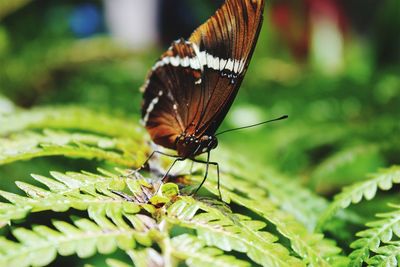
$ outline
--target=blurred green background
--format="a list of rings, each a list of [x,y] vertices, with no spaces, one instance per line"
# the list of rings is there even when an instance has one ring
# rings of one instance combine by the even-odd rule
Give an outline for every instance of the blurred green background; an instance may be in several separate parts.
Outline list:
[[[343,186],[364,179],[368,173],[399,163],[400,142],[398,137],[400,132],[400,0],[276,0],[267,2],[264,24],[250,68],[233,106],[223,124],[221,130],[250,124],[288,114],[290,120],[220,136],[220,146],[212,156],[217,162],[228,152],[240,158],[299,180],[303,185],[320,194],[329,198]],[[32,108],[45,105],[80,105],[96,110],[130,118],[133,125],[139,122],[141,97],[140,88],[154,62],[172,41],[182,36],[187,37],[195,27],[208,18],[222,1],[168,0],[87,1],[67,0],[0,0],[0,96],[0,113],[14,112],[8,98],[19,108]],[[27,180],[30,173],[48,174],[49,170],[82,170],[95,171],[98,163],[79,160],[52,158],[0,166],[1,189],[15,191],[14,180]],[[381,208],[379,198],[372,207],[365,204],[365,214],[373,214]],[[396,197],[393,191],[381,195],[382,206]]]

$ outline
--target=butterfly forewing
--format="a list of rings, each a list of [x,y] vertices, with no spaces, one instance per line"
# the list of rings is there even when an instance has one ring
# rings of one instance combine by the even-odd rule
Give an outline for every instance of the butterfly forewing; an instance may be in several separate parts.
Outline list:
[[[167,148],[176,149],[176,138],[181,135],[200,137],[204,135],[212,136],[220,125],[231,105],[237,93],[246,71],[255,46],[262,22],[262,15],[264,7],[264,0],[227,0],[223,6],[205,23],[195,30],[188,41],[181,40],[174,42],[155,65],[149,75],[144,88],[144,102],[142,106],[142,119],[154,142]]]
[[[198,133],[201,134],[213,135],[221,123],[229,109],[237,93],[249,64],[251,57],[253,53],[262,23],[264,4],[264,0],[235,0],[227,2],[205,23],[198,28],[192,35],[189,40],[198,46],[200,51],[200,59],[205,67],[203,71],[203,79],[202,89],[204,92],[206,105],[202,112],[201,117],[197,124]]]

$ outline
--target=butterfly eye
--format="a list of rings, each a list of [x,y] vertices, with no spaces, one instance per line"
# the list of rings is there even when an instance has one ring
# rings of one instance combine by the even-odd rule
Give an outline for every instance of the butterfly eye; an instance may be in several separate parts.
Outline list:
[[[212,143],[212,149],[214,149],[218,146],[218,142],[216,138],[215,138]]]

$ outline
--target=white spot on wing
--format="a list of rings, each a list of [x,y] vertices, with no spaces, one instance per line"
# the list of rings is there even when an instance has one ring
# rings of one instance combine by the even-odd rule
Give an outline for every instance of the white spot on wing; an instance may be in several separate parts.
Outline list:
[[[232,58],[225,59],[214,56],[210,54],[205,51],[200,51],[198,45],[191,43],[194,51],[195,51],[196,57],[188,57],[180,58],[178,55],[174,56],[164,57],[154,65],[153,70],[169,64],[176,67],[180,66],[183,67],[189,67],[195,70],[199,70],[203,71],[205,66],[211,69],[219,71],[227,70],[236,74],[242,73],[244,69],[245,61],[244,59],[230,59]],[[189,41],[185,43],[190,44]]]
[[[200,68],[200,63],[198,59],[196,58],[190,58],[190,67],[195,70],[199,70],[201,67]]]
[[[234,62],[234,66],[233,71],[234,73],[238,73],[239,69],[240,61],[236,60]]]
[[[169,89],[167,94],[168,98],[172,101],[175,101],[174,97],[171,92]]]
[[[227,60],[223,59],[221,59],[220,62],[220,68],[225,69],[227,62]]]
[[[145,92],[145,91],[148,86],[150,82],[150,81],[151,80],[147,79],[144,84],[140,89],[140,92],[143,92],[141,93]]]
[[[199,65],[198,68],[199,69],[202,71],[203,71],[203,67],[205,63],[206,65],[206,61],[204,57],[205,57],[205,51],[201,52],[200,53],[199,47],[195,44],[193,44],[193,48],[197,57],[198,61],[197,64]]]
[[[231,59],[228,59],[228,61],[225,67],[225,69],[230,70],[228,71],[233,71],[234,63],[235,62]]]
[[[180,59],[177,55],[176,57],[170,57],[171,66],[172,65],[176,67],[178,67],[180,64]]]
[[[160,98],[163,94],[163,92],[161,91],[159,91],[158,96],[153,99],[150,103],[146,111],[145,117],[143,119],[143,124],[146,125],[148,121],[150,114],[154,109],[155,105],[159,102],[159,96]]]
[[[180,62],[182,67],[188,67],[190,65],[190,61],[189,57],[186,57],[180,60],[182,61]]]

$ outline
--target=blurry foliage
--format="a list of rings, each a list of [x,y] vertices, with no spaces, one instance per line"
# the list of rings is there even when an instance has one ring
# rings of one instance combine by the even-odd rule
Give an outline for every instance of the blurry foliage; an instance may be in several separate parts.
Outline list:
[[[289,114],[289,120],[276,124],[221,136],[219,149],[213,151],[212,158],[220,163],[223,203],[214,199],[218,195],[214,169],[198,197],[184,196],[202,180],[203,168],[196,165],[192,176],[186,175],[169,183],[161,186],[156,178],[131,177],[126,169],[139,167],[151,150],[145,130],[138,124],[141,95],[138,90],[159,51],[138,54],[119,46],[103,35],[76,40],[67,22],[75,1],[68,3],[49,1],[34,4],[27,1],[1,1],[0,8],[0,182],[1,186],[0,221],[2,236],[0,240],[0,266],[43,266],[51,263],[55,266],[80,266],[84,264],[116,266],[174,266],[183,262],[190,266],[398,266],[400,261],[399,168],[400,134],[400,63],[396,48],[399,36],[396,31],[400,16],[396,16],[398,0],[386,0],[376,18],[374,32],[365,39],[355,37],[345,46],[345,67],[339,75],[328,76],[305,64],[295,64],[280,43],[273,28],[266,23],[243,86],[221,129],[240,126],[285,114]],[[169,159],[159,158],[160,167],[168,167]],[[190,166],[182,165],[178,174],[186,173]]]
[[[5,17],[9,14],[16,10],[17,10],[30,2],[32,0],[15,0],[13,1],[1,1],[0,4],[0,19],[4,18]]]

